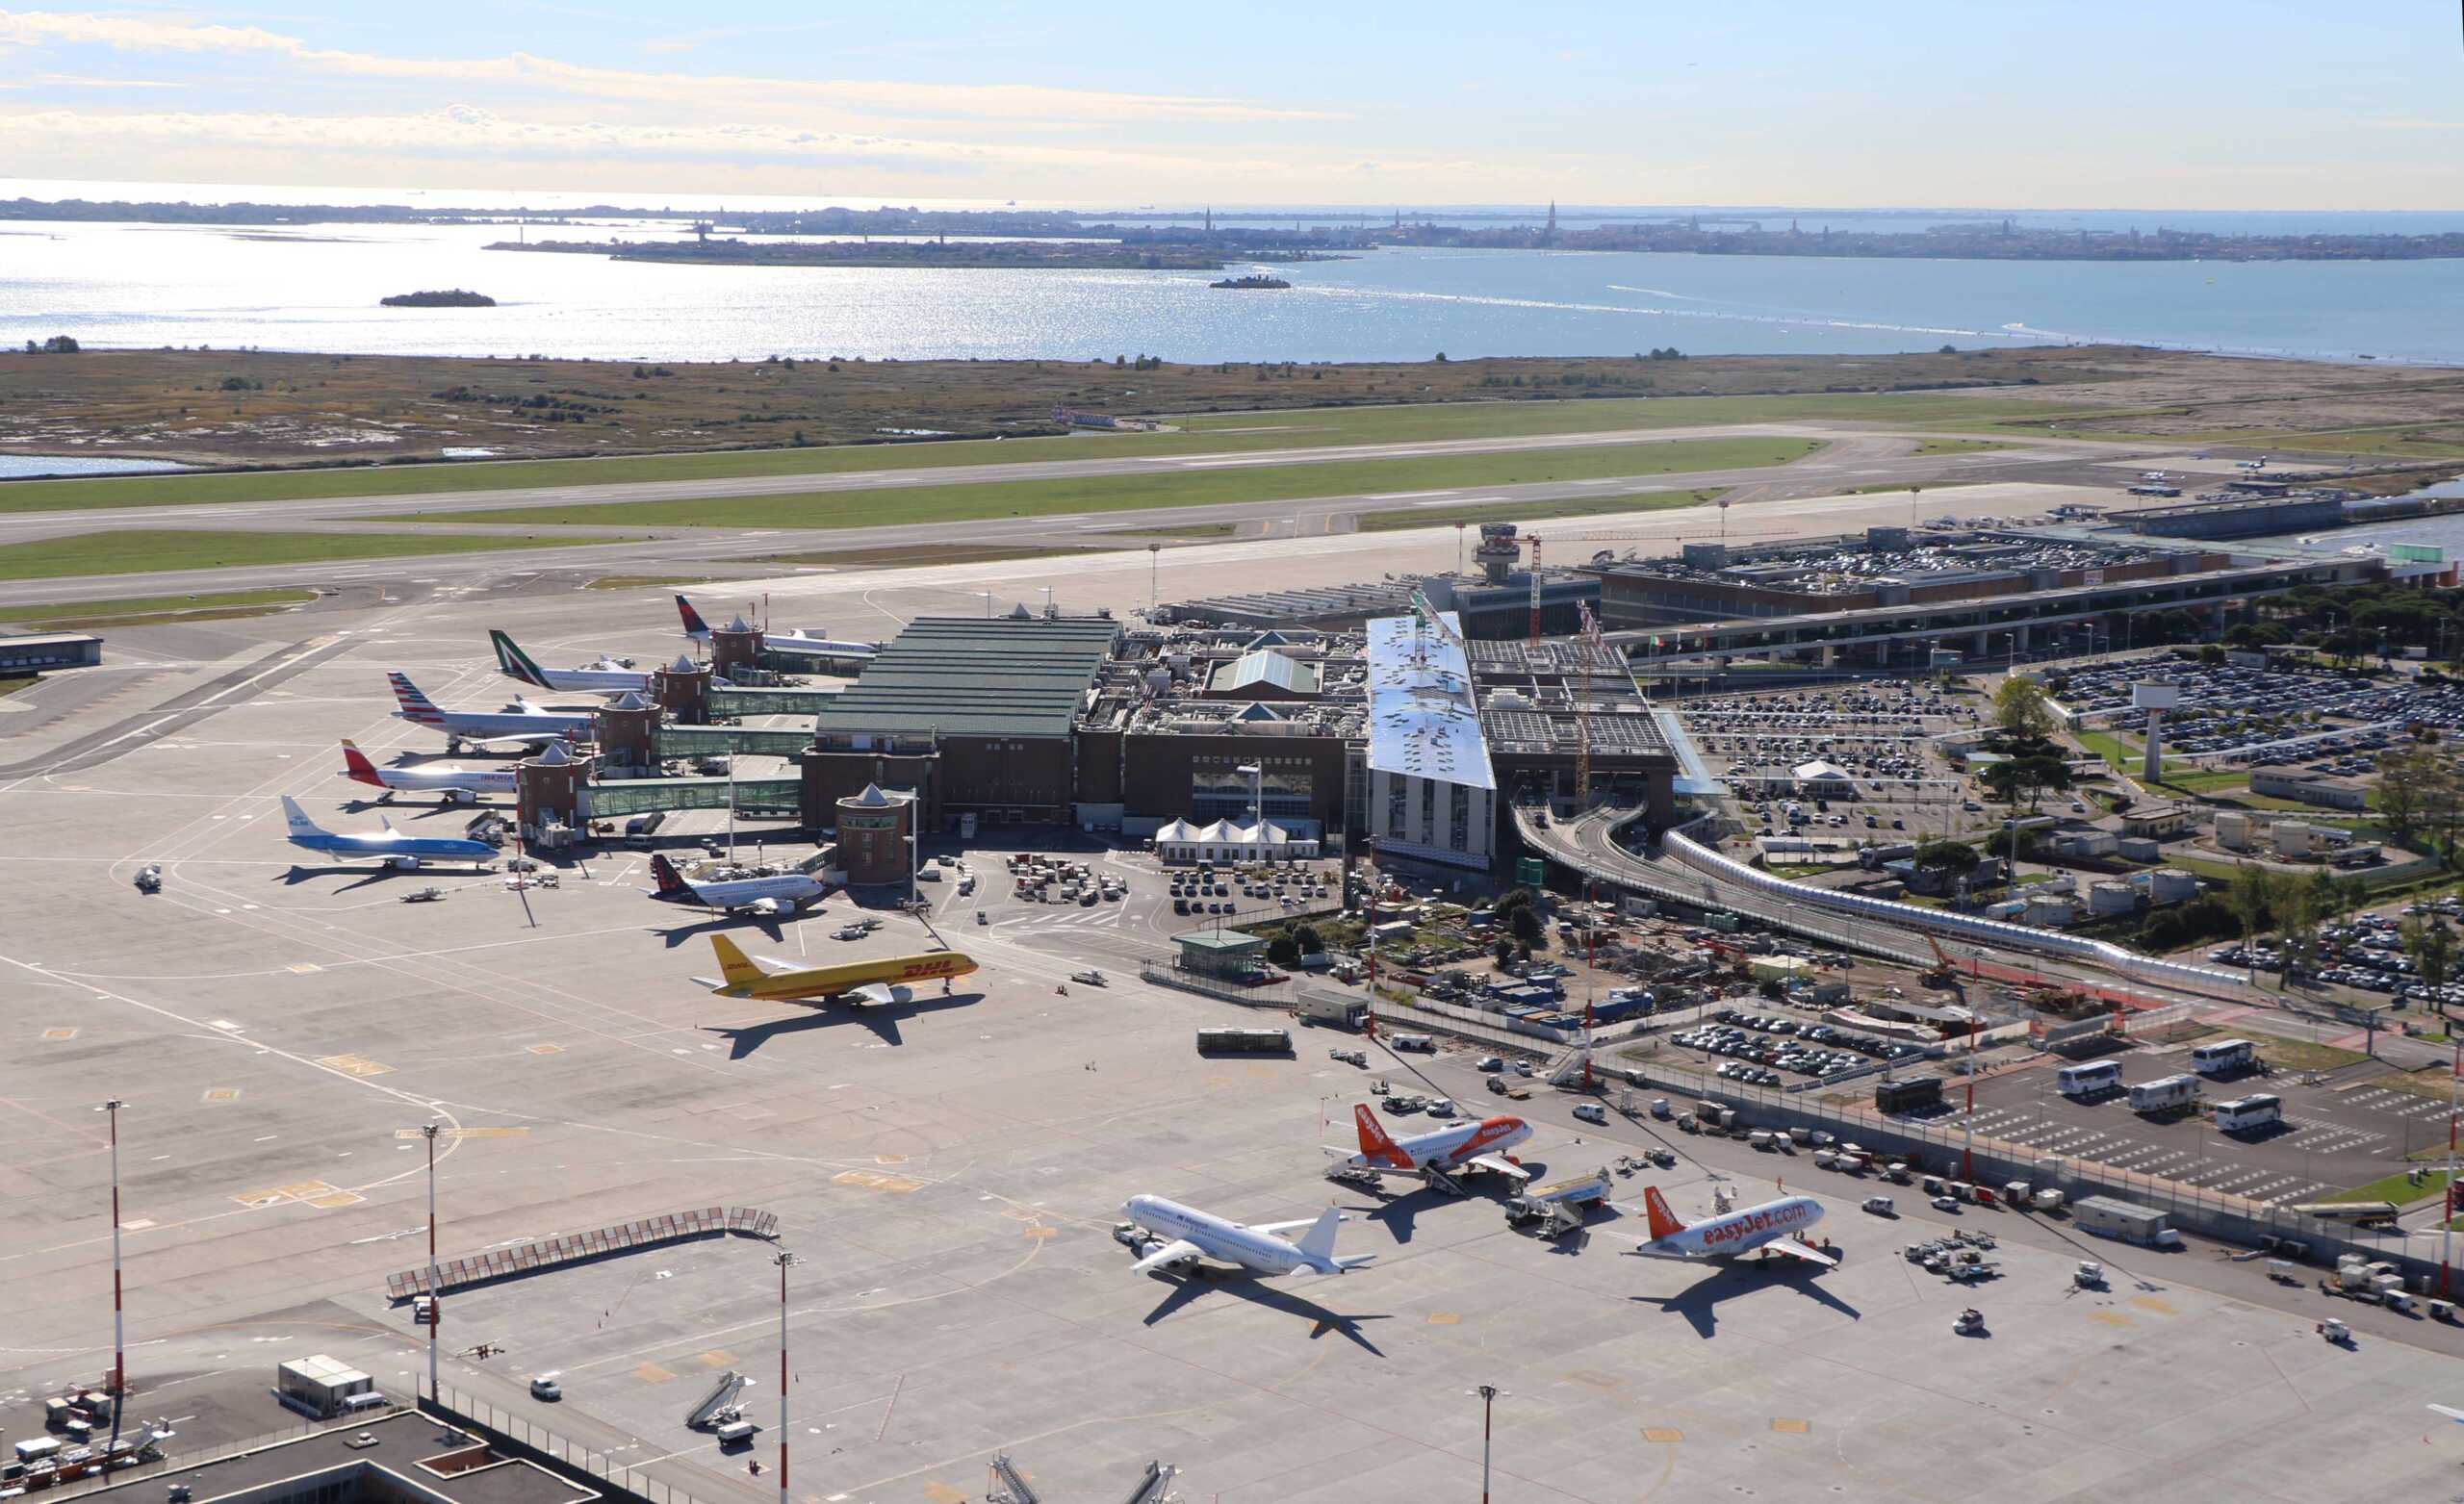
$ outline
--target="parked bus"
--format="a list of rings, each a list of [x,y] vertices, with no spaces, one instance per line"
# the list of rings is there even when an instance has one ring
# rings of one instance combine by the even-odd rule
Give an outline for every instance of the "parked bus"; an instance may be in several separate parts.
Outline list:
[[[2063,1095],[2077,1098],[2092,1097],[2117,1088],[2121,1085],[2121,1069],[2118,1061],[2107,1060],[2062,1067],[2057,1074],[2057,1087]]]
[[[1200,1054],[1286,1054],[1292,1051],[1289,1031],[1277,1029],[1209,1028],[1196,1031],[1196,1044]]]
[[[2255,1044],[2248,1039],[2236,1038],[2194,1046],[2191,1051],[2189,1058],[2193,1069],[2202,1075],[2215,1076],[2246,1068],[2255,1061]]]
[[[2247,1132],[2280,1123],[2283,1117],[2280,1098],[2268,1094],[2255,1094],[2218,1104],[2214,1115],[2215,1128],[2220,1133]]]
[[[2130,1109],[2136,1112],[2148,1113],[2171,1110],[2194,1104],[2199,1098],[2200,1084],[2196,1076],[2175,1075],[2129,1085],[2128,1092]]]
[[[1936,1077],[1912,1077],[1877,1083],[1874,1100],[1877,1110],[1886,1114],[1907,1112],[1937,1108],[1942,1104],[1942,1079]]]

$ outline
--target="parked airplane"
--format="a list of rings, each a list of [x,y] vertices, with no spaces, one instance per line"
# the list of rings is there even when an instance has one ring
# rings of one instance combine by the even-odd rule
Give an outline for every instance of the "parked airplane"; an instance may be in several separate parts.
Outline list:
[[[314,824],[291,796],[281,796],[292,845],[341,856],[380,858],[389,866],[404,870],[416,870],[424,859],[487,862],[498,856],[496,849],[481,841],[456,837],[425,837],[401,834],[381,817],[382,833],[351,834],[329,832]]]
[[[772,972],[747,956],[724,935],[710,935],[724,979],[695,978],[720,996],[817,1004],[842,998],[873,1004],[904,1003],[913,996],[909,983],[935,980],[947,981],[979,970],[976,960],[954,950],[884,957],[820,967],[798,967],[783,960],[768,959],[766,964],[786,969]]]
[[[347,737],[341,742],[347,769],[340,776],[385,790],[380,802],[390,802],[396,792],[432,792],[441,795],[447,804],[473,803],[481,793],[508,793],[515,790],[517,775],[510,769],[467,769],[454,766],[398,768],[377,766]]]
[[[701,882],[683,877],[664,854],[654,854],[651,865],[656,887],[643,891],[662,901],[696,904],[731,914],[740,911],[766,916],[796,912],[826,896],[827,886],[818,879],[803,873]]]
[[[502,631],[492,629],[488,635],[502,673],[518,681],[545,689],[615,695],[629,692],[647,692],[652,686],[652,673],[630,668],[603,656],[597,663],[571,670],[551,670],[542,668]]]
[[[1670,1211],[1656,1187],[1645,1187],[1650,1239],[1638,1245],[1645,1256],[1689,1260],[1729,1260],[1752,1251],[1778,1252],[1825,1267],[1835,1265],[1837,1260],[1795,1239],[1822,1219],[1825,1211],[1818,1201],[1806,1196],[1789,1196],[1688,1224],[1679,1220]]]
[[[872,659],[878,650],[874,644],[828,639],[819,631],[773,631],[763,630],[762,649],[789,656],[823,658]],[[711,629],[682,593],[674,596],[683,624],[685,636],[696,643],[707,643]],[[741,632],[752,629],[740,615],[732,622],[729,630]]]
[[[1367,1106],[1355,1106],[1359,1150],[1354,1154],[1327,1145],[1325,1153],[1340,1160],[1350,1169],[1378,1174],[1409,1175],[1428,1179],[1431,1171],[1441,1175],[1470,1168],[1483,1169],[1523,1182],[1530,1173],[1505,1156],[1504,1151],[1531,1136],[1527,1123],[1515,1116],[1498,1116],[1396,1139],[1386,1133]]]
[[[449,754],[458,752],[464,745],[514,747],[537,747],[552,741],[573,741],[590,732],[593,719],[589,714],[552,712],[520,700],[499,712],[448,711],[438,706],[399,671],[390,671],[388,676],[400,707],[395,717],[441,731],[446,735]]]
[[[2460,1424],[2464,1424],[2464,1411],[2430,1403],[2426,1408]]]
[[[1142,1274],[1185,1267],[1202,1259],[1237,1265],[1254,1274],[1274,1277],[1299,1272],[1334,1276],[1370,1262],[1374,1255],[1337,1256],[1332,1252],[1342,1213],[1330,1207],[1313,1219],[1252,1225],[1239,1224],[1154,1195],[1138,1195],[1123,1208],[1134,1228],[1122,1236],[1140,1256],[1133,1271]],[[1281,1235],[1306,1228],[1296,1242]],[[1154,1236],[1133,1236],[1140,1230]]]

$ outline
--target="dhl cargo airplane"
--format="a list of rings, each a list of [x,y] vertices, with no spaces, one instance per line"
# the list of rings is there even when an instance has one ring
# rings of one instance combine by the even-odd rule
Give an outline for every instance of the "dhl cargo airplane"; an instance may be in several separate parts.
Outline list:
[[[883,1005],[909,1002],[913,995],[910,983],[937,980],[944,981],[979,970],[978,962],[962,953],[946,951],[883,957],[820,967],[797,967],[773,959],[767,964],[787,968],[772,972],[754,960],[723,934],[710,937],[724,979],[695,978],[718,995],[770,1001],[821,1003],[839,999]]]

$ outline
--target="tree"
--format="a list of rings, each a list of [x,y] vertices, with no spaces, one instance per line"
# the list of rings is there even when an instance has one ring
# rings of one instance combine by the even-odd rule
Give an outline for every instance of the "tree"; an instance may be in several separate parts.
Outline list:
[[[2265,868],[2246,862],[2239,865],[2224,897],[2226,905],[2241,927],[2245,951],[2253,945],[2257,931],[2268,923],[2272,912],[2271,881]]]
[[[1996,691],[1993,702],[1993,724],[2010,735],[2025,739],[2040,739],[2050,736],[2060,724],[2041,686],[2033,678],[2021,676],[2010,676]]]
[[[1526,954],[1543,940],[1544,929],[1539,914],[1527,903],[1511,911],[1506,917],[1509,931]]]
[[[2226,659],[2226,654],[2224,650],[2217,644],[2207,644],[2200,647],[2197,653],[2197,660],[2201,665],[2212,668],[2224,666]]]
[[[1269,960],[1277,966],[1291,968],[1296,965],[1301,952],[1291,934],[1287,932],[1278,932],[1270,939],[1267,951]]]
[[[2434,989],[2449,980],[2456,957],[2454,932],[2440,915],[2432,913],[2405,917],[2399,928],[2404,953],[2412,961],[2422,981]],[[2443,1001],[2438,1007],[2443,1017],[2447,1013]]]
[[[2023,794],[2034,811],[2044,789],[2067,790],[2072,782],[2066,761],[2060,756],[2048,754],[2031,754],[1989,765],[1981,776],[1981,780],[2003,802],[2015,804]]]
[[[2409,848],[2420,835],[2430,809],[2438,758],[2425,748],[2382,754],[2379,760],[2378,812],[2394,844]]]
[[[1314,925],[1303,923],[1293,927],[1290,931],[1299,954],[1303,956],[1322,954],[1326,948],[1322,933]]]
[[[2315,883],[2297,878],[2271,879],[2269,883],[2276,931],[2284,957],[2284,974],[2288,983],[2296,973],[2308,974],[2319,953],[2321,916]]]
[[[1977,867],[1982,859],[1976,848],[1964,842],[1936,839],[1919,846],[1911,859],[1917,867],[1942,871],[1956,878],[1966,875]]]
[[[1497,964],[1502,967],[1512,962],[1515,957],[1515,947],[1512,940],[1501,936],[1495,943],[1493,954]]]

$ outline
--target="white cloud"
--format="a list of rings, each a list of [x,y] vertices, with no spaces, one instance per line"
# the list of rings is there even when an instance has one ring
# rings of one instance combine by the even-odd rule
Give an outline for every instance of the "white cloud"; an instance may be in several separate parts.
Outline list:
[[[864,109],[894,117],[967,116],[1105,121],[1150,119],[1207,121],[1314,120],[1348,118],[1340,113],[1283,109],[1237,99],[1058,89],[1036,85],[959,85],[872,80],[819,80],[652,72],[586,66],[524,53],[462,60],[421,59],[312,47],[302,39],[254,27],[206,25],[90,13],[0,12],[0,45],[101,45],[126,51],[219,52],[274,55],[308,69],[363,77],[448,82],[465,89],[492,85],[527,90],[550,89],[583,97],[704,108],[715,97],[765,102],[774,107]],[[705,33],[666,38],[681,47],[696,43]]]

